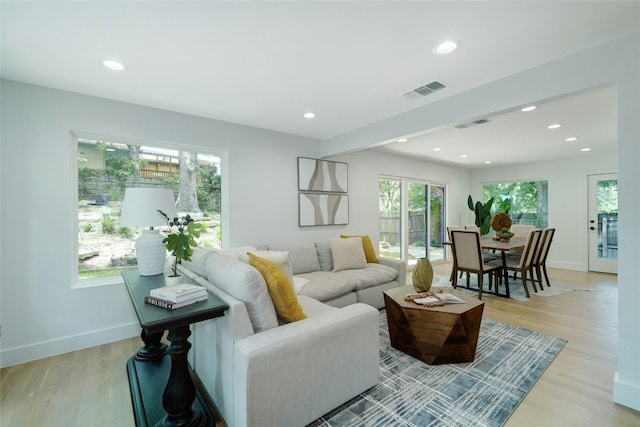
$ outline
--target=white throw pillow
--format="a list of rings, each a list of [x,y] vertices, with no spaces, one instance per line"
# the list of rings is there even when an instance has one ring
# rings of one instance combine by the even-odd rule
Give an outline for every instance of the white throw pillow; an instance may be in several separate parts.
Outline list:
[[[231,255],[215,252],[207,258],[206,267],[208,280],[214,285],[235,298],[245,303],[255,333],[273,328],[278,326],[276,311],[265,281],[261,273],[252,266],[237,259],[235,255]]]
[[[331,248],[333,264],[333,271],[337,271],[349,269],[358,269],[367,267],[367,263],[363,247],[361,238],[357,237],[353,238],[333,238],[328,240]]]

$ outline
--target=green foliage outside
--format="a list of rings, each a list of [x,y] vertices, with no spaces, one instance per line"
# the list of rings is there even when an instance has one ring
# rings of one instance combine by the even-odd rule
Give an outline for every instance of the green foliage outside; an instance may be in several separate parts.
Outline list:
[[[509,214],[514,224],[526,224],[533,225],[538,228],[543,228],[548,226],[548,181],[545,180],[541,181],[515,182],[484,185],[484,199],[495,198],[497,209],[493,208],[492,213],[504,212],[505,200],[510,200],[510,207]]]

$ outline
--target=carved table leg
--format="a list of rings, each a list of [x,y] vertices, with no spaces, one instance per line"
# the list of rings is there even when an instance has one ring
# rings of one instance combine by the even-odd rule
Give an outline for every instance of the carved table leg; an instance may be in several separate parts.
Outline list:
[[[134,359],[141,361],[146,361],[157,360],[164,356],[168,346],[160,341],[163,335],[163,331],[149,334],[145,329],[142,329],[141,338],[144,344],[136,354]]]
[[[191,333],[189,326],[182,326],[170,330],[168,336],[169,341],[171,341],[168,351],[171,358],[171,370],[168,382],[163,395],[163,406],[167,414],[157,425],[166,427],[183,426],[195,427],[207,425],[209,421],[206,415],[198,410],[193,411],[192,406],[196,396],[196,388],[191,378],[187,356],[191,344],[187,341]]]

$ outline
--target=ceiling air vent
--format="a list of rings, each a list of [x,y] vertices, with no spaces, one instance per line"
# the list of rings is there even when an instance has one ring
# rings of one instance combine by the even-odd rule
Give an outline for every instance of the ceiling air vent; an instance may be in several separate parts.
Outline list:
[[[489,119],[479,119],[474,121],[454,126],[459,129],[464,129],[475,126],[487,123],[491,122],[490,121]]]
[[[403,94],[406,97],[416,99],[421,96],[425,96],[430,94],[436,91],[446,88],[445,84],[435,81],[432,82],[425,85],[412,90]]]

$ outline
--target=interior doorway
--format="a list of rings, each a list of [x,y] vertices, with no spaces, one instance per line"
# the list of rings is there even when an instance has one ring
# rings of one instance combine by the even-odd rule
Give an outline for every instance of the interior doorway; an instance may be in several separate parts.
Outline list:
[[[588,217],[589,247],[589,271],[603,272],[617,274],[618,242],[618,181],[617,174],[600,174],[596,175],[589,175],[588,179],[589,207]]]

